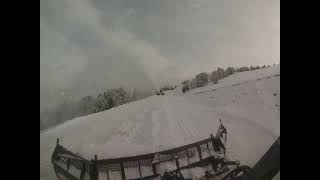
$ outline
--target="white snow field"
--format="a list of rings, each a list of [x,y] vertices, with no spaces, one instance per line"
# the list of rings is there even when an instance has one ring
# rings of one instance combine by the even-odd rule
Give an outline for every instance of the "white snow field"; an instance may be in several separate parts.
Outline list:
[[[253,166],[272,144],[280,134],[280,64],[268,68],[238,73],[220,80],[218,84],[209,84],[205,87],[193,89],[182,95],[181,86],[172,91],[166,91],[164,96],[153,96],[110,109],[106,111],[74,119],[40,133],[40,177],[44,180],[52,180],[56,178],[50,159],[58,137],[62,145],[88,159],[92,159],[96,153],[99,159],[135,155],[153,152],[172,148],[208,138],[211,133],[215,134],[218,127],[220,117],[228,132],[227,153],[232,160],[239,160],[241,164]]]

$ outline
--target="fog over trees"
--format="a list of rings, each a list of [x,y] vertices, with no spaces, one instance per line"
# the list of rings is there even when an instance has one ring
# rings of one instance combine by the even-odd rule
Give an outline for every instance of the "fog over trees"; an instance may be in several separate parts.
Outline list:
[[[221,69],[218,74],[212,73],[218,66],[226,71],[228,67],[240,67],[246,65],[259,65],[279,63],[280,51],[280,16],[279,1],[275,0],[263,1],[247,1],[243,0],[231,1],[214,1],[206,0],[200,1],[142,0],[138,1],[116,0],[41,0],[40,7],[40,127],[47,127],[79,115],[84,115],[93,111],[93,107],[99,95],[111,89],[116,89],[121,87],[131,96],[129,101],[149,96],[165,85],[175,86],[188,78],[188,88],[194,88],[198,85],[196,79],[196,74],[203,72],[208,73],[208,81],[217,83],[221,76]],[[200,78],[200,84],[206,83],[204,79]],[[248,70],[243,68],[234,70],[243,71]],[[79,103],[85,96],[91,96],[86,98]],[[115,102],[102,102],[106,104]],[[230,70],[225,74],[230,74]]]

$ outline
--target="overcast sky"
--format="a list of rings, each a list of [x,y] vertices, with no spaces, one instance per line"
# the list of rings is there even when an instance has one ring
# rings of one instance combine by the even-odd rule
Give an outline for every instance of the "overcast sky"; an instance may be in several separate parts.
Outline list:
[[[197,73],[205,71],[210,72],[218,67],[273,64],[280,61],[280,0],[40,0],[40,104],[41,108],[58,102],[57,91],[68,89],[69,93],[79,96],[96,93],[107,88],[122,86],[126,87],[149,88],[156,87],[169,81],[175,82],[193,76]]]

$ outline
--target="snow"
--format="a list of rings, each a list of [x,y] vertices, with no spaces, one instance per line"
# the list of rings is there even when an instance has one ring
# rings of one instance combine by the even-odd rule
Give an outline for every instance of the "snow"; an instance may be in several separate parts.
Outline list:
[[[196,168],[192,168],[188,170],[182,171],[183,177],[186,178],[190,178],[194,180],[199,179],[205,175],[205,170],[204,172],[203,168],[195,167]]]
[[[170,162],[161,163],[161,164],[157,166],[157,172],[160,172],[158,173],[162,175],[167,171],[172,171],[176,169],[176,165],[175,162],[171,161],[173,162],[168,161]]]
[[[211,133],[215,134],[219,124],[220,117],[228,132],[227,153],[231,159],[238,160],[243,164],[253,166],[267,150],[280,134],[280,75],[280,65],[267,68],[235,74],[220,80],[218,84],[209,84],[205,87],[193,89],[183,94],[179,85],[175,90],[166,91],[164,96],[155,95],[144,99],[119,106],[106,111],[74,119],[40,133],[40,177],[44,180],[56,179],[50,158],[55,147],[56,138],[60,138],[60,143],[67,148],[89,160],[97,154],[99,159],[135,155],[165,150],[204,139],[209,137]]]
[[[279,180],[280,178],[280,170],[273,178],[272,180]]]

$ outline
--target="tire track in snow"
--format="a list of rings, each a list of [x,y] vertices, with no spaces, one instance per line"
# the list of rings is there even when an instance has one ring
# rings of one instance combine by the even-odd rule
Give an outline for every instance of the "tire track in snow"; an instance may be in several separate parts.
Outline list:
[[[216,109],[211,107],[204,106],[200,104],[194,103],[192,100],[185,98],[178,101],[180,102],[176,105],[182,109],[178,112],[183,112],[186,114],[184,119],[183,117],[183,120],[184,124],[188,124],[188,128],[193,137],[193,141],[197,141],[204,138],[207,138],[208,134],[213,133],[215,132],[217,124],[214,122],[214,126],[207,126],[209,121],[211,125],[211,120],[208,120],[207,117],[213,117],[217,119],[215,120],[218,120],[216,114],[215,116]]]
[[[153,110],[151,113],[151,117],[153,125],[152,133],[153,145],[153,150],[154,152],[158,150],[160,143],[159,145],[160,129],[160,120],[161,122],[160,113],[161,113],[160,110]]]
[[[164,109],[165,113],[168,117],[167,119],[170,124],[170,128],[172,133],[171,136],[172,139],[175,144],[179,144],[183,143],[184,144],[193,142],[194,140],[199,138],[200,137],[198,131],[200,130],[198,124],[193,115],[193,113],[190,109],[189,104],[183,99],[179,97],[170,97],[170,99],[164,99],[162,104]]]
[[[154,152],[168,149],[174,147],[174,142],[173,144],[172,140],[174,129],[173,130],[170,123],[168,120],[166,112],[162,103],[161,99],[159,103],[150,113],[149,111],[147,119],[152,121],[152,129],[151,136],[153,141],[152,143],[152,147]]]
[[[189,129],[195,126],[191,125],[188,126],[188,122],[184,121],[187,119],[183,117],[174,118],[176,119],[172,119],[175,121],[177,129],[181,129],[180,134],[182,134],[181,136],[181,140],[183,136],[183,141],[181,141],[185,144],[186,143],[186,139],[192,139],[194,136],[194,132],[196,131],[191,131],[193,130]],[[180,115],[184,115],[186,114],[185,109],[183,111],[181,108],[182,103],[180,103],[180,105],[176,102],[180,102],[178,97],[173,103],[175,103],[175,107],[180,107],[180,111],[179,109]],[[167,103],[167,107],[170,104],[172,106],[172,101],[171,103]],[[173,109],[172,107],[170,108],[167,109]]]

